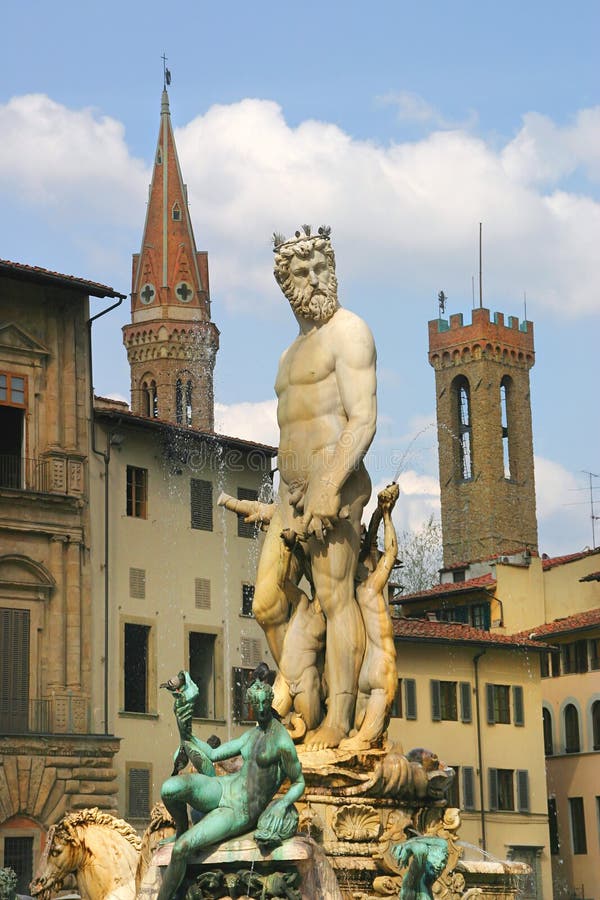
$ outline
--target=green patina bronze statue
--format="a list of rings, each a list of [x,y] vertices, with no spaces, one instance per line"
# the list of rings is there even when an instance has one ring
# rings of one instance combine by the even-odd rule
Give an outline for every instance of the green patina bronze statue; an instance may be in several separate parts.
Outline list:
[[[188,858],[205,848],[255,829],[255,840],[259,843],[275,845],[292,836],[296,831],[298,816],[293,803],[301,797],[305,784],[295,747],[285,727],[274,717],[272,708],[273,688],[264,678],[269,669],[261,665],[256,671],[257,677],[247,690],[247,699],[256,716],[257,725],[240,737],[214,748],[191,734],[192,709],[198,690],[187,673],[180,673],[176,683],[165,684],[175,696],[174,709],[181,739],[175,765],[176,771],[186,757],[198,771],[173,775],[163,784],[161,794],[163,802],[174,819],[176,830],[172,855],[157,900],[172,900],[185,875]],[[242,767],[233,774],[216,776],[213,763],[238,756],[242,756]],[[279,800],[271,801],[287,777],[291,783],[289,789]],[[187,804],[203,816],[190,827]]]
[[[399,900],[434,900],[433,885],[445,869],[449,857],[448,843],[446,839],[437,837],[419,835],[393,847],[392,852],[399,865],[408,867],[403,879]]]

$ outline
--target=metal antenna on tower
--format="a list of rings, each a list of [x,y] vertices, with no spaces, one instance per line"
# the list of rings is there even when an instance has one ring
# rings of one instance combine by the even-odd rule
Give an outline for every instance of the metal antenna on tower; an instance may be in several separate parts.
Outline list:
[[[595,532],[595,521],[600,520],[600,516],[595,516],[594,504],[593,487],[592,478],[600,478],[600,475],[590,472],[586,470],[582,470],[584,474],[588,475],[589,479],[590,505],[592,529],[592,545],[593,549],[596,549]]]
[[[483,305],[482,298],[482,224],[480,221],[479,226],[479,305],[481,309]]]

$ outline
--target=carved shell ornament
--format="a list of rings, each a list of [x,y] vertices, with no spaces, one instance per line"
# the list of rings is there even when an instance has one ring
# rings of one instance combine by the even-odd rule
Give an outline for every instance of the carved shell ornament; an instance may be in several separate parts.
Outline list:
[[[333,828],[338,839],[350,841],[361,841],[374,840],[379,837],[381,826],[379,814],[373,807],[356,804],[343,806],[338,810],[333,820]]]

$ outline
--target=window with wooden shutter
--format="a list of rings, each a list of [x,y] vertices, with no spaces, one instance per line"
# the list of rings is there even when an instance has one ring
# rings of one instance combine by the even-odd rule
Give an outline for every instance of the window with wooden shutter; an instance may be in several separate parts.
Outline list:
[[[460,767],[456,766],[450,766],[454,772],[454,777],[449,787],[446,789],[445,794],[448,807],[460,809]]]
[[[488,768],[488,775],[489,799],[489,808],[492,812],[498,809],[498,778],[497,769],[493,768]]]
[[[262,660],[262,647],[260,639],[253,638],[242,636],[240,642],[240,654],[243,667],[250,667],[255,668]]]
[[[210,580],[205,578],[195,578],[195,607],[198,609],[207,610],[211,610],[211,597]]]
[[[246,700],[246,692],[252,681],[253,668],[233,667],[232,672],[233,706],[233,717],[235,722],[247,722],[255,720],[253,711],[249,706]]]
[[[255,538],[257,533],[257,523],[246,523],[244,520],[244,516],[238,514],[237,529],[238,536],[246,538]],[[258,498],[258,492],[255,490],[244,488],[237,488],[237,498],[240,500],[247,500],[256,501]]]
[[[524,699],[522,686],[514,685],[512,689],[513,697],[513,721],[515,726],[524,726]]]
[[[217,635],[213,633],[189,632],[188,638],[189,648],[189,673],[199,690],[194,706],[193,715],[200,718],[211,719],[216,719],[216,691],[217,687],[216,658],[216,647]]]
[[[529,786],[529,776],[527,770],[517,770],[517,808],[519,812],[530,812]]]
[[[132,767],[128,768],[128,814],[131,818],[144,819],[149,818],[150,813],[151,801],[150,793],[151,787],[150,768],[146,767]]]
[[[145,599],[145,588],[146,574],[145,569],[135,568],[129,568],[129,589],[130,597],[136,599]]]
[[[402,679],[398,679],[395,693],[390,710],[390,718],[402,718]]]
[[[202,479],[190,479],[191,528],[209,531],[213,531],[213,487],[212,482]]]
[[[148,469],[131,466],[127,466],[126,475],[126,514],[130,517],[147,519],[148,484]]]
[[[407,720],[417,720],[417,707],[416,684],[415,679],[405,678],[404,680],[405,700],[405,715]]]
[[[486,696],[487,716],[487,720],[488,724],[495,724],[494,699],[494,685],[487,683],[486,686]]]
[[[0,732],[11,733],[28,732],[30,640],[30,615],[29,610],[2,608],[0,612]]]
[[[430,680],[431,700],[431,716],[433,721],[441,721],[441,715],[440,683],[439,680]]]
[[[548,819],[549,825],[550,851],[551,855],[558,855],[560,851],[560,846],[557,809],[556,799],[552,797],[548,799]]]
[[[475,809],[475,787],[474,768],[465,766],[462,769],[463,806],[465,810],[471,810]]]
[[[572,797],[568,798],[571,824],[571,832],[573,853],[578,855],[587,853],[587,843],[585,822],[584,809],[584,801],[582,797]]]
[[[472,699],[471,684],[468,682],[460,682],[460,689],[461,721],[464,723],[470,723],[472,720]]]
[[[253,617],[253,603],[255,588],[253,584],[247,583],[242,583],[242,600],[241,615],[249,617]]]

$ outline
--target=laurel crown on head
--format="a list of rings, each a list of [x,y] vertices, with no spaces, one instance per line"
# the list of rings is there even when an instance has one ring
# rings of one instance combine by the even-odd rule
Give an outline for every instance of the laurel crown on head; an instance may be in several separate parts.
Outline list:
[[[301,230],[296,230],[294,238],[286,240],[284,235],[275,231],[272,237],[274,248],[274,252],[277,252],[284,244],[289,245],[302,242],[311,239],[315,239],[317,235],[312,235],[312,226],[306,224],[301,226]],[[324,240],[330,240],[331,230],[331,226],[322,226],[318,228],[318,236]]]

